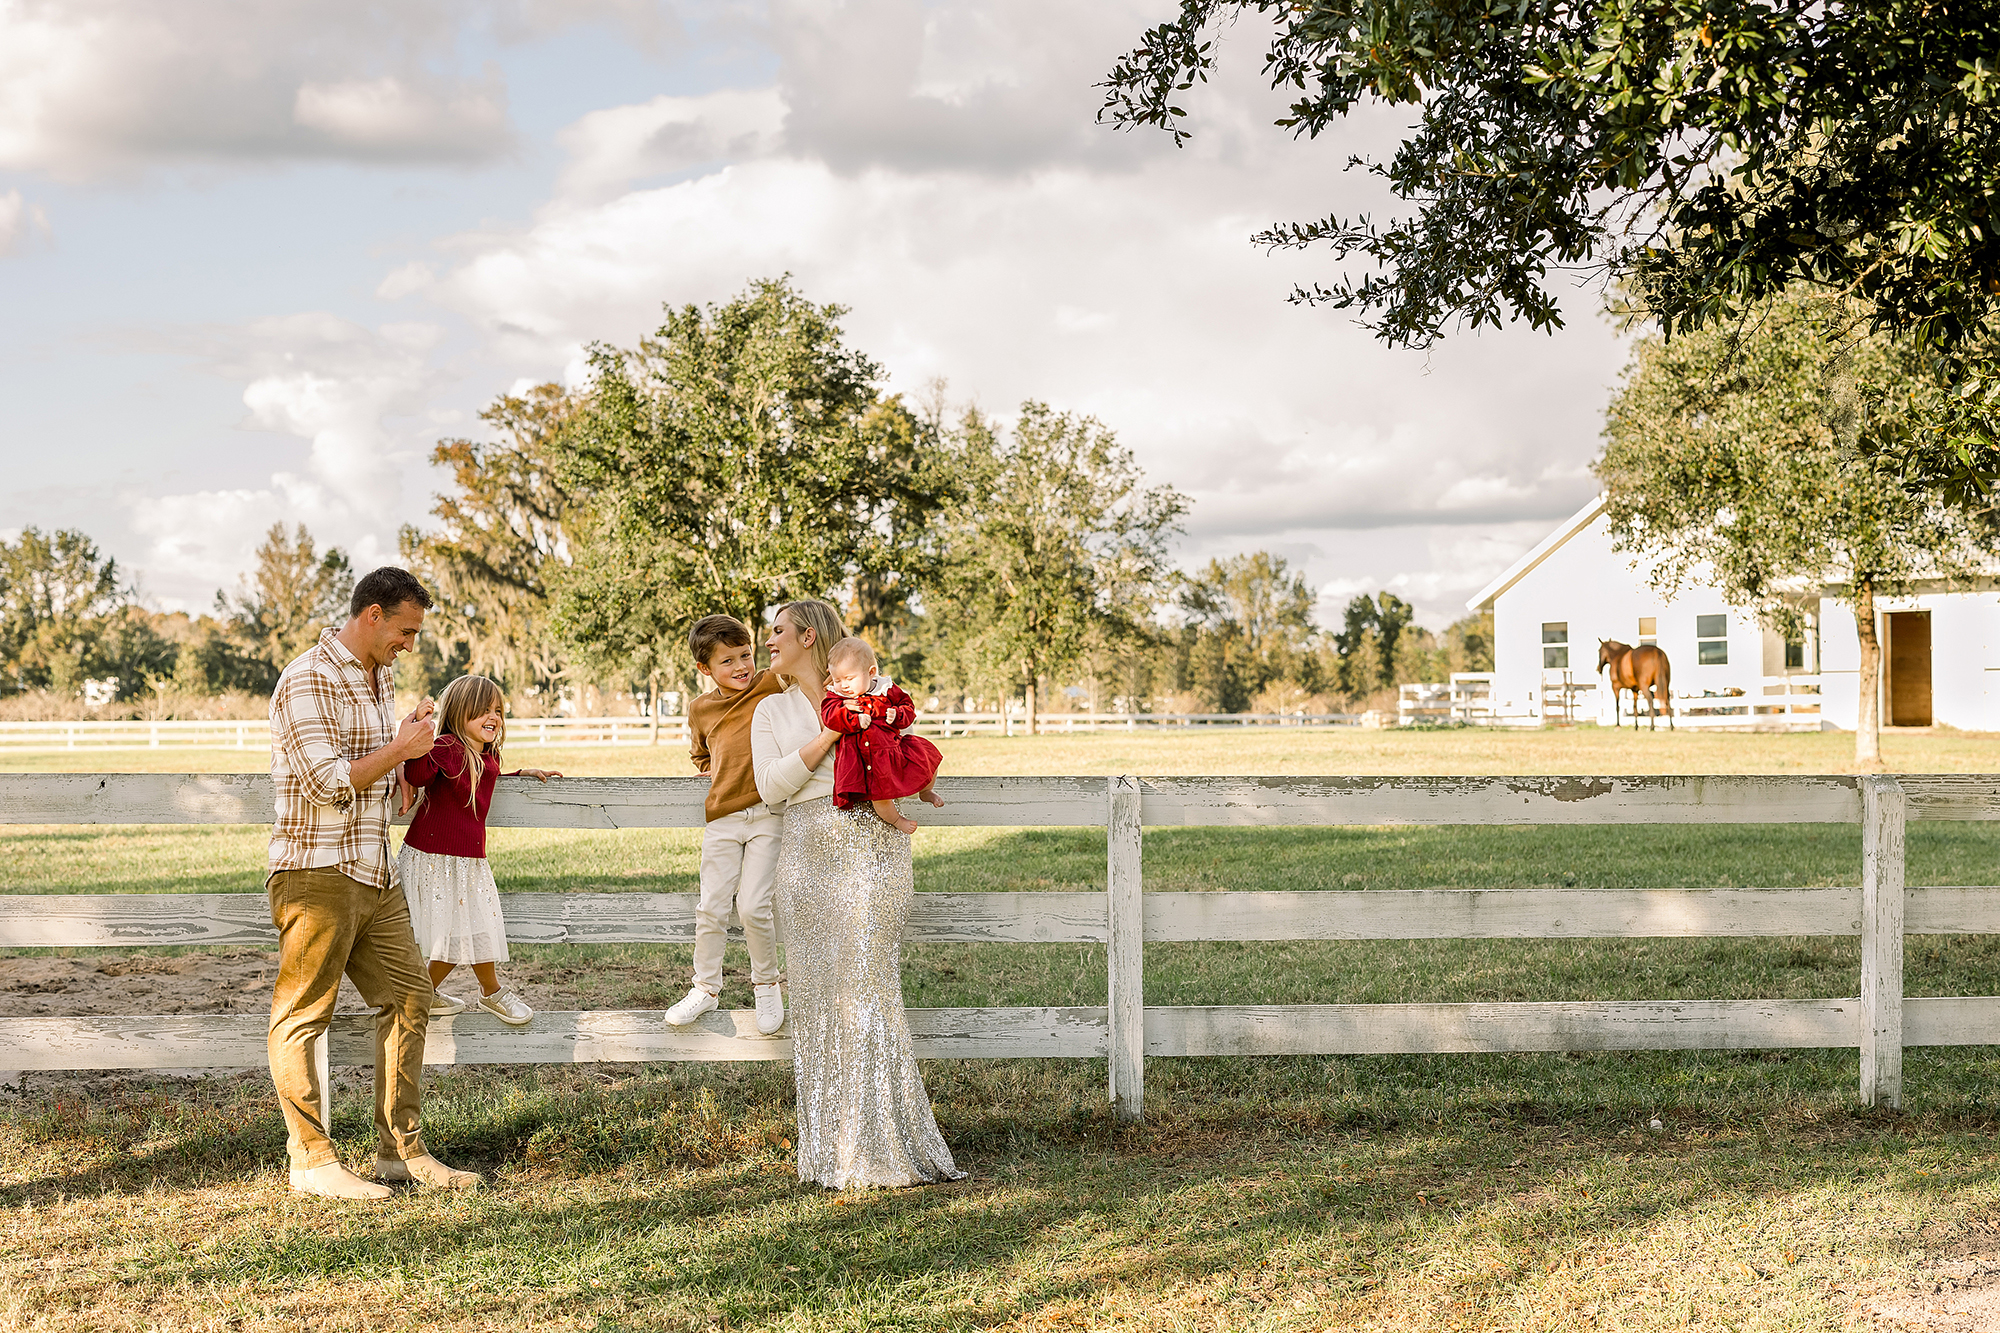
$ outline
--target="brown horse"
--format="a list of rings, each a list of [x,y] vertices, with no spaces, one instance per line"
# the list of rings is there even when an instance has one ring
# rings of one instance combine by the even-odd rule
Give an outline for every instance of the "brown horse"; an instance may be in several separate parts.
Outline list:
[[[1601,675],[1608,665],[1610,669],[1610,683],[1614,691],[1614,722],[1622,727],[1620,708],[1623,691],[1632,690],[1634,697],[1634,728],[1638,726],[1640,692],[1645,693],[1651,728],[1656,730],[1659,708],[1665,706],[1671,729],[1675,729],[1670,686],[1671,670],[1668,656],[1655,645],[1642,645],[1635,648],[1614,640],[1600,640],[1598,671]]]

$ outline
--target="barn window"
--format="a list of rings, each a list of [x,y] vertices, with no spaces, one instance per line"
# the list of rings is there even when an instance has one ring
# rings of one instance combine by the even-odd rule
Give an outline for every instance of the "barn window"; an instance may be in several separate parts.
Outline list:
[[[1657,617],[1639,617],[1638,622],[1638,643],[1642,646],[1655,645],[1657,641]]]
[[[1541,627],[1542,656],[1544,669],[1564,669],[1569,667],[1567,622],[1544,622]]]
[[[1696,616],[1697,665],[1724,665],[1728,664],[1727,617],[1722,614]]]

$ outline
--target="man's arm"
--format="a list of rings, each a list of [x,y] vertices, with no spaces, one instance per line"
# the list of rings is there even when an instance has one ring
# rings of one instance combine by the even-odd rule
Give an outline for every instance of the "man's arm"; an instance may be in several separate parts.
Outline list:
[[[395,737],[388,743],[374,751],[350,762],[350,783],[356,791],[364,790],[387,775],[403,762],[427,755],[436,739],[429,720],[436,708],[432,700],[424,699],[401,722]]]

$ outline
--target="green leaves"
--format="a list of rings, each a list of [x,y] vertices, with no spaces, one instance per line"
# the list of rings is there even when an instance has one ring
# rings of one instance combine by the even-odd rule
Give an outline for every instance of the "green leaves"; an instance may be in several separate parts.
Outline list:
[[[1860,299],[1870,326],[1923,348],[1941,384],[1990,375],[2000,353],[2000,246],[1993,243],[2000,176],[2000,113],[1995,96],[2000,5],[1988,0],[1605,0],[1584,4],[1459,0],[1184,0],[1178,19],[1151,29],[1107,77],[1100,119],[1120,127],[1160,126],[1185,140],[1186,117],[1167,115],[1163,89],[1207,79],[1215,56],[1203,34],[1228,18],[1255,12],[1274,26],[1264,63],[1271,85],[1299,92],[1280,127],[1316,138],[1364,100],[1417,104],[1420,118],[1388,161],[1357,163],[1384,176],[1410,212],[1381,222],[1367,217],[1276,224],[1252,238],[1260,246],[1326,249],[1338,266],[1355,260],[1361,270],[1295,291],[1294,300],[1352,310],[1386,342],[1424,347],[1453,326],[1494,327],[1518,319],[1547,330],[1564,323],[1551,271],[1590,268],[1633,282],[1665,329],[1677,333],[1739,319],[1758,302],[1799,281]]]
[[[756,282],[725,306],[671,308],[658,332],[632,351],[599,345],[590,354],[594,382],[562,433],[560,478],[584,508],[571,532],[576,558],[555,589],[554,625],[578,653],[639,672],[676,669],[685,653],[679,637],[698,615],[727,611],[758,627],[768,606],[794,598],[835,594],[856,576],[891,571],[935,501],[936,476],[920,451],[897,445],[893,410],[878,397],[881,367],[843,342],[840,306],[814,304],[781,279]]]

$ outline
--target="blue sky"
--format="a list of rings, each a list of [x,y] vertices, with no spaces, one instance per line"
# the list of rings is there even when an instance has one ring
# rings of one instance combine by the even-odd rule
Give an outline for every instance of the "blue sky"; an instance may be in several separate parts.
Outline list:
[[[910,393],[943,376],[954,399],[1004,414],[1028,396],[1101,417],[1161,480],[1194,496],[1183,560],[1268,547],[1308,571],[1332,613],[1355,589],[1396,588],[1434,624],[1593,491],[1585,471],[1623,351],[1581,291],[1567,332],[1460,335],[1427,354],[1383,349],[1340,316],[1286,305],[1291,283],[1327,273],[1324,257],[1262,254],[1247,239],[1266,222],[1384,204],[1339,164],[1392,142],[1395,113],[1373,111],[1319,144],[1297,144],[1269,125],[1281,103],[1258,82],[1259,34],[1247,23],[1225,33],[1223,76],[1200,96],[1193,146],[1096,127],[1094,81],[1165,4],[1006,0],[666,4],[645,0],[250,4],[242,0],[0,0],[0,528],[80,526],[128,566],[154,605],[199,608],[234,581],[272,521],[300,521],[365,564],[391,555],[398,525],[421,521],[441,481],[424,460],[437,437],[476,432],[478,407],[518,384],[574,376],[588,341],[628,342],[655,325],[660,304],[725,299],[753,278],[791,271],[807,295],[852,306],[847,330]]]

